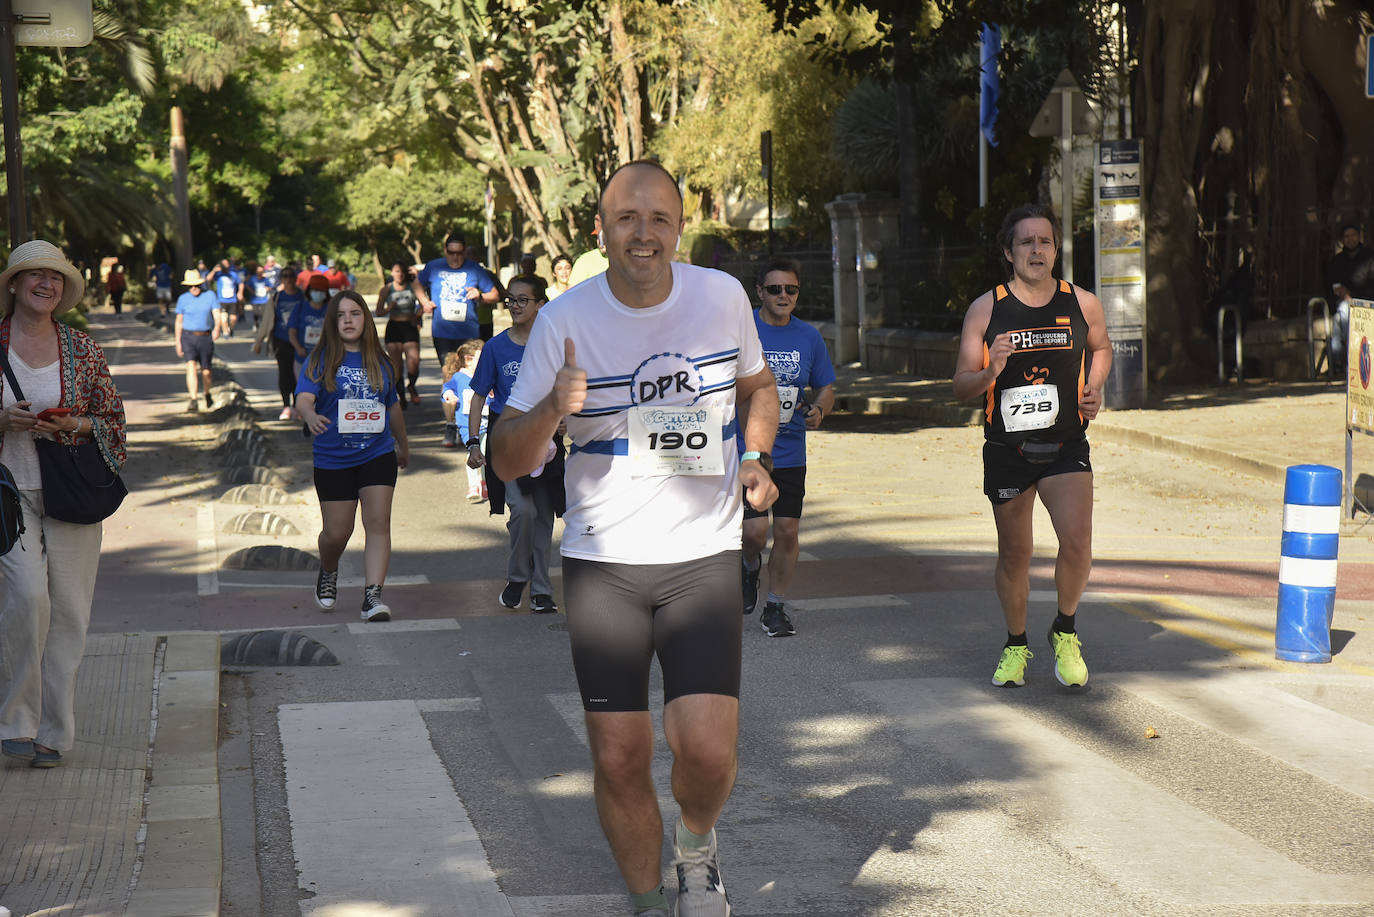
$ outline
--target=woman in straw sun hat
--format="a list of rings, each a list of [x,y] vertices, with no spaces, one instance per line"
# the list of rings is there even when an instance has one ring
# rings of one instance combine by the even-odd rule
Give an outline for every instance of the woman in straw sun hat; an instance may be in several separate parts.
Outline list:
[[[185,361],[186,385],[190,400],[188,411],[198,411],[197,388],[201,386],[207,409],[213,406],[211,391],[211,368],[214,350],[214,345],[227,321],[214,292],[208,288],[208,280],[196,269],[186,269],[182,283],[188,289],[176,300],[174,336],[177,356]]]
[[[20,544],[0,558],[0,574],[7,585],[0,603],[0,733],[3,755],[39,767],[55,767],[75,742],[74,693],[76,675],[84,650],[102,538],[102,525],[61,522],[45,515],[40,471],[34,439],[41,436],[69,444],[93,440],[108,467],[117,472],[126,459],[124,409],[102,351],[88,335],[54,319],[74,306],[84,294],[84,279],[53,244],[36,239],[15,248],[0,278],[0,343],[25,399],[17,401],[7,378],[0,377],[0,459],[10,470],[20,491],[25,530]]]

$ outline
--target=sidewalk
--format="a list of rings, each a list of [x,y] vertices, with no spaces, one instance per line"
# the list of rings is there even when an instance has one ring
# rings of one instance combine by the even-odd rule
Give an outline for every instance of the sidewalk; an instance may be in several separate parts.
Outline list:
[[[59,768],[47,771],[15,766],[0,767],[0,902],[18,917],[47,914],[147,917],[202,917],[219,914],[221,855],[217,758],[219,643],[218,634],[92,634],[78,679],[78,743]],[[1324,383],[1211,387],[1162,392],[1151,409],[1103,412],[1089,435],[1196,458],[1201,476],[1213,465],[1280,482],[1287,465],[1313,462],[1344,468],[1343,391]],[[175,463],[176,433],[202,423],[208,436],[210,417],[187,415],[167,333],[126,317],[117,320],[101,312],[92,322],[92,331],[112,354],[125,346],[144,362],[127,361],[116,373],[126,398],[132,437],[143,439],[131,453],[144,462]],[[977,423],[980,406],[953,402],[949,380],[924,380],[870,374],[845,366],[837,382],[839,411],[911,418],[932,425]],[[135,495],[140,528],[162,525],[160,493]],[[1374,450],[1360,437],[1355,440],[1355,468],[1374,466]]]

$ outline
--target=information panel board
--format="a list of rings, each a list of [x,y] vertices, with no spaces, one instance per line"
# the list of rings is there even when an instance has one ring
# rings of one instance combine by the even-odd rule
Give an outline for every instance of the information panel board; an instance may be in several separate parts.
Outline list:
[[[1347,357],[1347,429],[1374,435],[1374,371],[1374,301],[1356,299],[1352,301],[1350,310]]]
[[[17,20],[14,30],[16,46],[83,47],[93,42],[92,0],[13,0],[12,8]]]
[[[1113,367],[1104,392],[1104,404],[1110,408],[1133,408],[1143,406],[1147,389],[1146,300],[1141,140],[1098,141],[1094,175],[1096,292],[1103,305],[1108,333],[1113,344]]]

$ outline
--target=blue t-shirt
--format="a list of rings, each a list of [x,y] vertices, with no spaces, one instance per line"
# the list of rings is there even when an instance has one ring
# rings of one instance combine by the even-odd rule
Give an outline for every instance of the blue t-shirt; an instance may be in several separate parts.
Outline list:
[[[172,271],[170,264],[164,263],[160,263],[154,268],[153,273],[156,287],[171,287]]]
[[[296,329],[298,342],[306,349],[307,353],[312,350],[322,335],[322,330],[327,307],[327,300],[319,304],[318,308],[307,298],[303,297],[299,307],[293,311],[290,326]]]
[[[261,277],[255,277],[249,282],[252,290],[251,297],[251,303],[255,305],[261,305],[266,304],[272,291],[272,286],[265,276]]]
[[[783,468],[806,466],[806,434],[804,400],[809,404],[808,388],[819,389],[834,383],[836,376],[822,336],[813,326],[794,317],[784,326],[773,326],[764,321],[756,309],[755,322],[765,358],[776,379],[783,417],[791,411],[790,421],[779,425],[772,453],[775,467]],[[745,450],[742,432],[736,439],[741,454]]]
[[[483,347],[469,387],[479,398],[491,394],[490,413],[497,416],[503,410],[519,371],[526,347],[515,343],[509,338],[509,331],[504,331],[492,339]]]
[[[314,466],[329,469],[352,468],[394,451],[395,442],[389,425],[388,408],[397,401],[397,394],[391,377],[392,369],[388,360],[381,359],[383,382],[381,391],[370,387],[360,352],[345,352],[343,360],[336,372],[334,392],[326,391],[321,383],[313,381],[308,376],[308,365],[302,368],[297,381],[296,394],[310,393],[316,397],[315,411],[330,421],[329,428],[312,439]],[[380,413],[380,429],[376,432],[345,432],[341,430],[339,403],[342,398],[360,402],[352,405],[350,425],[375,427]]]
[[[292,325],[296,308],[305,302],[305,296],[299,292],[290,294],[281,291],[277,296],[275,307],[275,315],[273,327],[273,335],[275,339],[289,342],[289,331]]]
[[[182,329],[189,331],[213,331],[216,321],[211,313],[219,308],[219,303],[212,292],[204,290],[198,296],[188,290],[179,296],[176,306],[176,313],[183,315]]]
[[[469,390],[472,376],[465,372],[456,372],[442,387],[441,397],[443,392],[452,393],[456,398],[455,421],[458,431],[460,443],[465,443],[471,437],[468,410],[464,409],[463,400],[464,391]],[[487,428],[487,418],[484,414],[481,420],[478,435],[485,435]],[[473,392],[472,398],[479,397]],[[470,401],[467,408],[471,407]]]
[[[237,298],[237,282],[232,271],[221,271],[214,280],[216,294],[220,303],[235,303]]]
[[[475,287],[484,294],[496,288],[494,278],[485,268],[468,258],[456,269],[449,267],[445,258],[441,257],[427,263],[416,278],[435,305],[431,323],[431,336],[435,338],[462,340],[477,338],[479,334],[479,323],[476,300],[467,300],[465,291],[469,287]]]

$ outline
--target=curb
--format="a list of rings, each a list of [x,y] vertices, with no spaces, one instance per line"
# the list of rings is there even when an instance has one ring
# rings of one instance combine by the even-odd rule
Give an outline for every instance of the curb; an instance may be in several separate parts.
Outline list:
[[[138,863],[138,881],[125,912],[140,917],[219,917],[223,862],[218,763],[220,636],[212,633],[164,636],[155,661],[154,698],[150,775],[144,798],[143,838]]]

